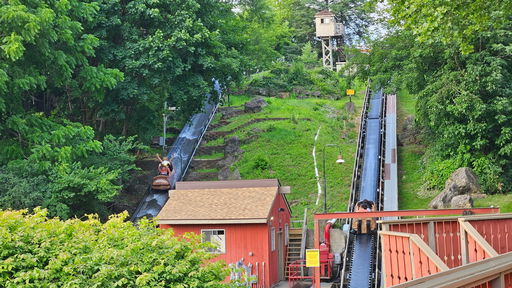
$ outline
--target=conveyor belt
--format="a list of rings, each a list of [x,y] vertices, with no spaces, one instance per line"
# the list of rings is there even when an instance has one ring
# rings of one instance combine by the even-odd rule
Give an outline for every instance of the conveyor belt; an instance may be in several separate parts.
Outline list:
[[[378,187],[380,179],[380,162],[381,140],[382,94],[382,89],[372,96],[369,104],[367,117],[364,129],[364,150],[362,162],[361,184],[359,191],[356,191],[357,197],[354,198],[356,202],[366,199],[373,201],[377,201]],[[371,287],[373,279],[374,262],[375,258],[376,238],[375,234],[368,234],[364,235],[356,235],[350,238],[353,240],[351,252],[347,259],[350,263],[347,277],[348,283],[348,287],[358,288],[367,287]]]

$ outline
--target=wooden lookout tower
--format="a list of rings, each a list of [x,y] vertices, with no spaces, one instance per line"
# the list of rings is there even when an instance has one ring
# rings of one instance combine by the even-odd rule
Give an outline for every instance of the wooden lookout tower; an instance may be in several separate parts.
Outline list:
[[[334,57],[333,53],[335,49],[341,47],[344,35],[344,24],[336,22],[335,14],[327,10],[319,11],[315,16],[316,36],[321,39],[322,44],[323,66],[332,69],[336,68],[335,67]]]

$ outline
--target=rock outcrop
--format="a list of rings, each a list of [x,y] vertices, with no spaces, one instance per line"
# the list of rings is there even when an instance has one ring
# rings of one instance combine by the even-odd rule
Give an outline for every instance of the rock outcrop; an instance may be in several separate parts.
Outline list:
[[[420,131],[416,127],[414,123],[415,123],[414,117],[412,116],[408,116],[404,121],[402,125],[402,128],[398,136],[398,138],[399,142],[403,145],[412,144],[418,144],[420,141]]]
[[[240,139],[235,136],[229,138],[225,140],[224,153],[224,159],[218,162],[219,171],[218,174],[218,180],[241,180],[240,172],[236,169],[232,171],[231,169],[231,165],[236,162],[239,155],[244,152],[240,148]]]
[[[244,111],[247,113],[256,113],[261,111],[263,107],[267,106],[268,104],[262,97],[258,96],[249,101],[244,104]]]
[[[429,206],[434,209],[440,209],[452,207],[455,208],[465,208],[472,207],[473,203],[471,197],[472,194],[476,194],[480,192],[480,186],[476,175],[470,168],[464,167],[456,170],[449,178],[446,182],[444,190],[430,202]],[[458,196],[464,196],[462,197],[456,197]]]
[[[453,197],[450,203],[451,208],[472,208],[473,206],[473,200],[471,196],[467,195],[459,195],[454,197]]]

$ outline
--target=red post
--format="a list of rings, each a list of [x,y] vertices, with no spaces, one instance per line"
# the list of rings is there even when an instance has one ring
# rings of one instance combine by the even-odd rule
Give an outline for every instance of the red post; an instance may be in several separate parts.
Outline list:
[[[314,222],[314,247],[315,249],[319,249],[320,230],[318,221],[315,217]],[[313,282],[314,288],[320,288],[320,267],[315,267],[314,270],[314,277]]]

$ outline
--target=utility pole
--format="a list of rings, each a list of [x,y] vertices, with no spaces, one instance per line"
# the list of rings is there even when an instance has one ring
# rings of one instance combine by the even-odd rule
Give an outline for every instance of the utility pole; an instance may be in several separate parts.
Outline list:
[[[163,118],[163,140],[162,147],[163,151],[165,151],[166,145],[166,137],[167,121],[169,116],[170,116],[169,112],[173,112],[176,111],[176,107],[169,107],[167,106],[167,102],[168,101],[164,102],[164,113],[162,114]]]

